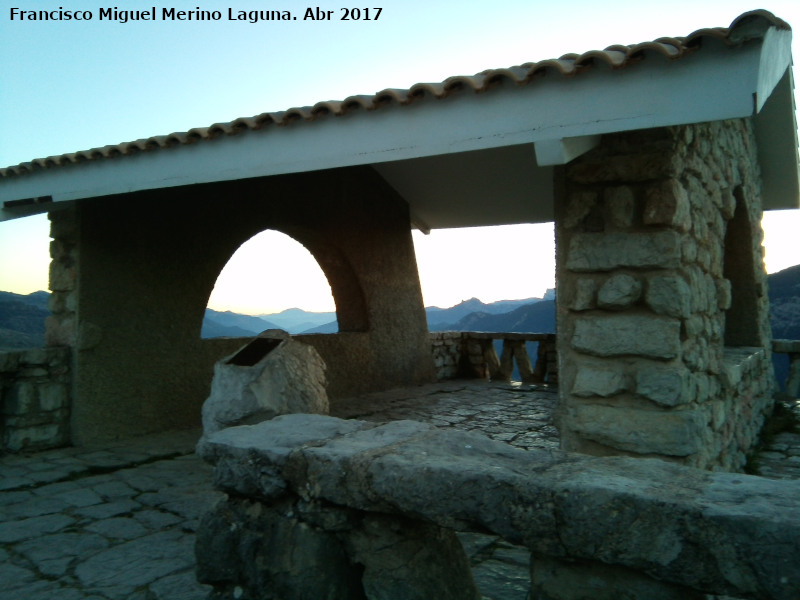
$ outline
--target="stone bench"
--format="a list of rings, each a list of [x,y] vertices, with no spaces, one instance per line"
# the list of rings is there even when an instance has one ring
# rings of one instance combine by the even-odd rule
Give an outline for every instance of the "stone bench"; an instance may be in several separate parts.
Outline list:
[[[800,595],[800,481],[773,481],[745,475],[706,472],[651,459],[603,458],[547,451],[523,451],[473,433],[439,429],[414,421],[396,421],[382,425],[317,415],[296,415],[216,432],[200,443],[197,452],[215,467],[215,485],[230,496],[204,517],[197,534],[198,579],[215,587],[216,598],[348,599],[465,600],[481,598],[472,582],[467,560],[452,531],[489,532],[530,548],[533,597],[613,599],[619,598],[698,599],[705,593],[780,600],[796,600]]]

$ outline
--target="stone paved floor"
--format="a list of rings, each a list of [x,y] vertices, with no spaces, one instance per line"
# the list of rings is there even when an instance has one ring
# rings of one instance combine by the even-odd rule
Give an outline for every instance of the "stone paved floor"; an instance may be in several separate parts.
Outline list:
[[[195,582],[193,544],[198,518],[221,495],[211,489],[211,469],[193,455],[197,430],[144,437],[100,448],[69,448],[26,455],[0,455],[0,600],[202,600],[210,589]],[[557,432],[550,421],[557,394],[544,387],[457,381],[365,396],[333,409],[337,415],[375,421],[411,418],[441,426],[483,431],[487,435],[523,448],[557,448]],[[528,555],[524,548],[515,547],[491,536],[467,533],[460,536],[474,566],[475,579],[488,600],[524,600],[528,587]],[[759,462],[764,476],[776,478],[800,478],[800,434],[778,434]]]
[[[333,405],[330,412],[333,416],[379,422],[403,419],[409,419],[430,423],[438,427],[449,427],[482,433],[493,439],[524,449],[536,448],[556,450],[559,446],[559,434],[551,419],[557,403],[557,390],[553,387],[521,384],[517,382],[507,383],[492,383],[485,381],[457,380],[364,395],[347,401],[340,406]]]
[[[70,448],[27,455],[6,455],[0,459],[0,600],[90,600],[115,599],[146,600],[201,600],[209,591],[194,580],[194,533],[199,517],[221,494],[210,489],[211,469],[192,454],[200,431],[150,436],[100,449]]]

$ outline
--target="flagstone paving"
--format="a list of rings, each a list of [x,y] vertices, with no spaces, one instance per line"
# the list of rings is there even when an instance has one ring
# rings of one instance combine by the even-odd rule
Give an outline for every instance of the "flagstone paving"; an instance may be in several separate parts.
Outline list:
[[[430,423],[438,427],[449,427],[482,433],[493,439],[524,449],[533,448],[555,450],[559,448],[559,434],[552,421],[557,399],[557,389],[551,386],[522,384],[518,382],[506,383],[492,383],[485,381],[456,380],[363,395],[331,407],[331,415],[343,418],[352,418],[377,422],[408,419]]]
[[[0,600],[205,600],[211,588],[196,583],[194,572],[194,535],[200,516],[222,495],[211,488],[212,469],[193,454],[200,431],[183,431],[144,437],[96,448],[67,448],[26,455],[0,455]],[[557,398],[553,388],[457,381],[362,396],[332,408],[336,416],[377,421],[409,418],[447,427],[481,431],[488,436],[522,448],[557,449],[559,436],[551,420]],[[475,578],[485,598],[492,600],[523,600],[528,592],[528,551],[491,536],[467,533],[459,535],[472,561]],[[800,478],[800,434],[777,434],[758,462],[764,476],[775,478]]]

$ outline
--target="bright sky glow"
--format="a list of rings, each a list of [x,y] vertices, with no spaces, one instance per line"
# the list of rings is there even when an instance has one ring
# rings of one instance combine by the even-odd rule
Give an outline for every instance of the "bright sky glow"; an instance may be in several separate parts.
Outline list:
[[[278,312],[286,308],[299,307],[315,312],[326,312],[335,310],[330,287],[321,269],[311,254],[302,245],[286,235],[275,231],[266,231],[253,237],[241,246],[220,274],[209,302],[209,307],[216,310],[226,310],[246,314],[262,314]],[[298,281],[298,274],[303,278],[302,283]]]
[[[9,2],[0,9],[0,127],[0,165],[10,165],[36,158],[188,129],[245,116],[395,87],[404,88],[420,81],[440,81],[448,77],[624,43],[685,35],[704,26],[727,26],[738,15],[755,7],[750,0],[649,2],[640,0],[609,3],[580,0],[568,4],[535,0],[456,1],[378,0],[383,9],[379,21],[286,22],[239,23],[226,21],[227,10],[305,10],[296,0],[259,1],[253,0],[119,0],[111,4],[100,1],[17,0],[13,5],[24,10],[93,10],[92,22],[11,22]],[[447,307],[475,295],[484,301],[539,296],[553,284],[554,259],[552,225],[433,232],[430,236],[414,235],[425,303]],[[253,238],[220,275],[210,307],[260,313],[296,306],[312,310],[333,310],[329,289],[316,266],[301,246],[276,234]],[[0,223],[0,289],[24,293],[47,288],[48,224],[44,216]],[[800,211],[782,211],[765,217],[767,268],[772,272],[800,263],[796,235],[800,228]],[[226,17],[216,22],[98,22],[98,9],[113,5],[122,10],[148,9],[152,6],[221,11]],[[763,7],[800,28],[800,1],[778,0]],[[258,283],[276,278],[293,281],[294,296],[286,298]],[[320,7],[340,15],[339,3]],[[303,281],[316,279],[322,283],[306,289]],[[800,56],[796,34],[793,55]],[[316,271],[316,277],[296,275]]]

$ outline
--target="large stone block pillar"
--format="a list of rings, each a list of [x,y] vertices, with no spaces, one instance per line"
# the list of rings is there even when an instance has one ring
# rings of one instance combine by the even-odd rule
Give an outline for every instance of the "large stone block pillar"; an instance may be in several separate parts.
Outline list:
[[[556,226],[558,295],[558,347],[560,366],[560,427],[564,449],[595,454],[625,454],[656,457],[701,467],[741,468],[771,403],[768,309],[761,246],[761,212],[760,183],[755,144],[750,121],[729,121],[617,134],[605,137],[600,146],[557,172]],[[744,342],[741,335],[726,335],[726,329],[750,332]],[[725,344],[747,345],[732,354]],[[743,360],[748,363],[746,378],[741,378]],[[725,235],[735,230],[746,234]]]

